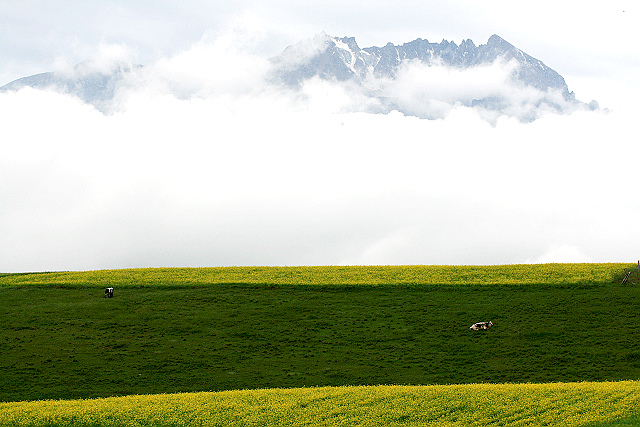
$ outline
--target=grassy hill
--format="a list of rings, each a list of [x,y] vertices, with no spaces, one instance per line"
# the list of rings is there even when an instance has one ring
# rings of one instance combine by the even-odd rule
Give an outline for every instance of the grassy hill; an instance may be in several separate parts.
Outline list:
[[[233,425],[256,426],[464,426],[625,426],[640,425],[640,381],[600,383],[510,384],[497,385],[481,384],[438,386],[386,386],[340,387],[227,391],[223,392],[136,396],[89,400],[23,402],[17,403],[0,403],[0,425],[21,427],[156,426],[228,426]]]
[[[332,286],[421,285],[548,285],[569,285],[610,283],[621,278],[624,268],[632,269],[635,265],[619,263],[576,263],[572,264],[532,264],[476,266],[327,266],[285,267],[222,267],[200,268],[160,268],[105,270],[78,272],[64,272],[0,274],[0,287],[16,285],[104,286],[176,286],[242,284],[261,285]]]
[[[640,288],[635,284],[619,285],[619,279],[626,264],[554,264],[546,265],[467,267],[313,267],[125,270],[11,275],[0,276],[0,401],[87,398],[139,394],[321,386],[397,384],[444,384],[522,382],[614,381],[640,379],[640,355],[636,338],[640,330]],[[471,332],[468,325],[481,320],[492,320],[496,326],[487,331]],[[115,287],[114,299],[101,298],[105,286]]]

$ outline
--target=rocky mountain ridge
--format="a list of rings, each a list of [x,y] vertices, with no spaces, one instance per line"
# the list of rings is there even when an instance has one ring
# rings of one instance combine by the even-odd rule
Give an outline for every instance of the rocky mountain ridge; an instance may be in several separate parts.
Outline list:
[[[287,84],[297,84],[311,77],[332,78],[342,81],[353,79],[362,80],[371,77],[394,78],[400,66],[408,61],[418,61],[428,66],[441,65],[459,68],[468,68],[494,62],[498,59],[517,62],[519,66],[514,78],[526,85],[542,90],[555,89],[560,90],[567,96],[571,96],[565,81],[562,76],[539,60],[523,52],[497,35],[491,36],[486,44],[477,46],[471,39],[463,40],[459,46],[455,42],[444,40],[437,44],[420,38],[397,46],[389,42],[383,47],[360,48],[354,37],[333,37],[321,32],[310,41],[305,41],[287,48],[279,55],[271,59],[277,67],[281,67],[280,76],[281,81]],[[301,61],[305,53],[314,50],[314,54]]]
[[[441,118],[457,105],[475,108],[488,120],[494,121],[503,114],[527,122],[535,120],[546,112],[565,113],[581,109],[598,109],[597,101],[586,104],[577,100],[560,74],[539,60],[527,54],[497,35],[490,36],[486,44],[477,45],[469,38],[460,43],[444,40],[436,44],[420,38],[401,45],[389,43],[382,47],[360,48],[354,37],[333,37],[324,32],[286,48],[282,53],[269,59],[271,67],[265,82],[266,86],[285,87],[292,90],[301,90],[310,79],[349,84],[370,101],[364,111],[375,113],[385,113],[393,110],[427,119]],[[138,85],[144,85],[144,66],[120,63],[101,68],[88,61],[77,65],[72,71],[43,73],[18,79],[0,88],[0,92],[18,90],[24,87],[53,90],[75,96],[106,114],[113,111],[119,89],[135,90]],[[483,81],[443,82],[424,77],[417,83],[412,81],[399,83],[407,69],[418,66],[420,73],[427,69],[439,67],[461,71],[485,68],[497,64],[503,67],[496,67],[497,73],[509,73],[499,84],[486,85]],[[466,73],[464,79],[475,80],[476,74]],[[397,91],[400,84],[413,86]],[[441,87],[448,88],[451,93],[443,93]],[[220,65],[224,67],[224,60],[220,58]],[[456,85],[466,87],[461,91]]]
[[[111,64],[107,67],[98,67],[91,61],[85,61],[74,66],[72,70],[53,72],[47,72],[20,78],[0,87],[0,92],[15,91],[25,87],[29,87],[37,89],[51,89],[61,93],[73,95],[103,112],[108,112],[112,101],[118,90],[126,81],[133,71],[143,68],[140,64],[118,63]]]

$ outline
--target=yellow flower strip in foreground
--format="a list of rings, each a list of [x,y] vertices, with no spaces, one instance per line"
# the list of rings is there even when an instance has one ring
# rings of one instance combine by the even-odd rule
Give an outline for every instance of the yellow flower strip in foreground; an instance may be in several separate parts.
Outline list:
[[[611,263],[583,263],[579,264],[532,264],[485,266],[324,266],[298,267],[222,267],[200,268],[161,268],[106,270],[79,272],[38,273],[0,276],[0,287],[11,285],[50,285],[133,286],[225,284],[314,285],[368,285],[409,284],[430,285],[439,284],[462,285],[489,285],[496,284],[513,285],[532,284],[569,285],[573,284],[610,283],[622,274],[624,268],[632,268],[633,264]]]
[[[582,426],[639,414],[640,404],[640,381],[590,383],[514,384],[495,385],[483,384],[440,386],[385,386],[255,390],[139,396],[85,400],[0,403],[0,425],[23,426],[225,426],[233,425],[320,426],[355,425],[378,426]]]

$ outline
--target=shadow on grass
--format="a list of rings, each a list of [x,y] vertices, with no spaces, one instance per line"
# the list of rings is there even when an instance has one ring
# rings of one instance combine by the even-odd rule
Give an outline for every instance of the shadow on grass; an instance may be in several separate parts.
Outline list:
[[[623,427],[640,426],[640,415],[635,415],[637,416],[627,417],[602,423],[598,423],[590,425],[589,427]]]

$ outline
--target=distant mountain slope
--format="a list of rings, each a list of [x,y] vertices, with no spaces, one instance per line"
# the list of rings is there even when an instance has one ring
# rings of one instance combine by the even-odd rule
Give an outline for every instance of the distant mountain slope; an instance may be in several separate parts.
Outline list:
[[[51,89],[63,93],[73,95],[92,105],[102,112],[108,112],[118,89],[124,84],[128,75],[133,71],[143,66],[125,63],[112,64],[108,67],[98,67],[90,61],[85,61],[75,66],[67,72],[47,72],[21,78],[0,87],[0,92],[18,90],[25,87],[29,87],[37,89]]]
[[[597,101],[586,104],[577,100],[560,74],[537,59],[525,53],[497,35],[490,36],[486,44],[477,45],[469,38],[458,44],[445,40],[437,44],[420,38],[397,46],[389,42],[383,47],[360,48],[354,37],[335,37],[322,33],[286,48],[281,54],[269,59],[271,65],[264,86],[284,87],[290,90],[303,90],[307,81],[316,79],[348,86],[348,93],[368,101],[346,106],[343,110],[376,113],[387,113],[393,110],[426,119],[444,118],[456,105],[475,108],[481,116],[494,123],[502,115],[528,122],[535,120],[546,112],[566,113],[581,109],[598,109]],[[18,79],[0,88],[0,92],[29,87],[40,89],[47,88],[78,97],[104,113],[108,113],[118,108],[115,98],[122,87],[135,90],[149,83],[142,73],[135,72],[143,66],[121,63],[99,67],[89,61],[77,65],[72,71],[44,73]],[[160,85],[180,99],[189,97],[172,92],[171,85]],[[225,66],[225,58],[216,58],[221,66]],[[447,72],[438,74],[428,70],[443,70]]]
[[[555,89],[559,90],[568,97],[572,97],[562,76],[539,60],[532,57],[512,45],[497,35],[491,36],[486,44],[477,46],[469,38],[460,44],[444,40],[439,43],[431,43],[420,38],[408,43],[398,46],[389,43],[383,47],[360,48],[353,37],[336,38],[322,33],[312,40],[288,47],[285,51],[271,59],[273,63],[280,67],[279,78],[287,84],[295,84],[314,76],[325,78],[334,78],[342,81],[350,79],[362,80],[368,77],[395,77],[399,66],[408,61],[416,60],[427,65],[442,65],[459,68],[467,68],[491,63],[499,59],[506,61],[515,60],[519,66],[514,78],[527,85],[542,90]],[[301,61],[306,53],[307,59]]]
[[[445,40],[439,43],[432,43],[420,38],[398,46],[388,42],[384,47],[360,48],[353,37],[334,37],[322,33],[290,47],[270,60],[274,66],[273,81],[289,87],[302,87],[307,80],[314,78],[342,82],[353,82],[361,86],[365,94],[380,101],[377,112],[398,111],[423,118],[442,118],[455,104],[477,108],[485,118],[493,122],[501,115],[511,116],[527,122],[537,119],[545,112],[565,113],[580,109],[599,109],[597,102],[593,101],[589,104],[578,101],[560,74],[539,60],[525,53],[497,35],[491,36],[487,43],[477,46],[470,38],[459,44]],[[467,80],[450,82],[420,79],[421,87],[412,81],[413,87],[402,86],[403,92],[398,95],[396,80],[401,80],[411,68],[422,68],[421,73],[432,67],[441,67],[461,73],[468,71],[462,78]],[[498,72],[509,73],[500,85],[494,84],[491,88],[482,81],[472,81],[477,77],[472,71],[497,65]],[[448,88],[451,93],[444,93],[442,87]]]

